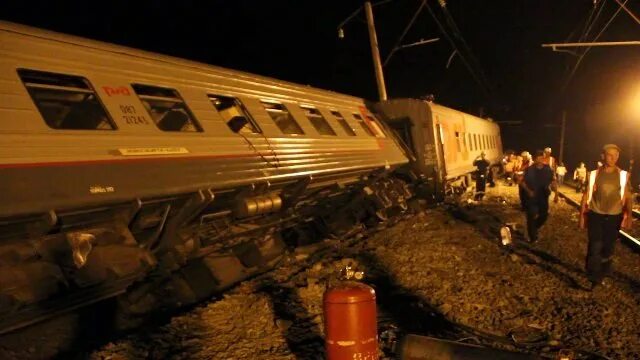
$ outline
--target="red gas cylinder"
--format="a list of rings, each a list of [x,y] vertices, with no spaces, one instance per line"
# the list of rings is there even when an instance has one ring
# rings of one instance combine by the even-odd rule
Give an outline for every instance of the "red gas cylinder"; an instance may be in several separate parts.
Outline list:
[[[324,312],[325,340],[326,358],[330,360],[378,360],[377,326],[375,292],[373,288],[361,283],[349,281],[344,281],[326,291],[323,300]]]

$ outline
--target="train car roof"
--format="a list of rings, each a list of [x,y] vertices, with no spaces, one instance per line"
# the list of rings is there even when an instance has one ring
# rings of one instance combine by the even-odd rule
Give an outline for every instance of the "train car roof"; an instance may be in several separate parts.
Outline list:
[[[497,125],[495,126],[499,125],[492,120],[491,120],[483,118],[463,112],[458,110],[441,105],[432,102],[428,102],[429,106],[434,110],[445,113],[451,113],[459,115],[464,117],[468,117],[482,121]]]
[[[276,79],[241,71],[234,70],[180,58],[137,49],[128,47],[56,32],[0,20],[0,31],[3,31],[53,41],[72,46],[79,46],[108,52],[130,57],[135,57],[149,61],[163,62],[168,64],[199,69],[217,73],[218,75],[237,78],[269,87],[277,86],[287,90],[300,91],[315,93],[316,95],[338,97],[343,101],[350,101],[360,103],[364,102],[365,99],[354,96],[323,89],[313,87],[309,85],[303,85]]]

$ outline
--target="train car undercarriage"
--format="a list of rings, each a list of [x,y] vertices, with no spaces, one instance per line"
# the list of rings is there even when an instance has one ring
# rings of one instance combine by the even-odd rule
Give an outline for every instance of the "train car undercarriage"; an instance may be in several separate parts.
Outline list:
[[[217,192],[208,190],[186,195],[154,198],[96,208],[46,214],[42,216],[3,220],[0,224],[2,240],[0,250],[0,334],[30,325],[53,316],[109,298],[117,298],[118,307],[115,328],[125,328],[136,325],[150,313],[196,303],[226,289],[243,280],[272,268],[287,250],[332,236],[339,237],[345,235],[358,223],[374,224],[407,209],[407,200],[413,196],[408,184],[383,170],[377,174],[322,186],[312,186],[311,178],[282,186],[263,185]]]

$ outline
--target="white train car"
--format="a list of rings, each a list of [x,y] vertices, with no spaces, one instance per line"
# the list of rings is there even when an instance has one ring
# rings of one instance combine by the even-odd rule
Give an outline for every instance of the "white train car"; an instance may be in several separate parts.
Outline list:
[[[385,116],[385,120],[410,149],[413,156],[411,163],[414,173],[421,176],[424,185],[423,194],[433,194],[439,198],[455,187],[465,187],[469,185],[469,176],[475,169],[472,162],[483,152],[491,163],[499,162],[502,151],[502,144],[499,125],[492,121],[480,118],[431,102],[413,99],[395,99],[378,104],[377,109]]]

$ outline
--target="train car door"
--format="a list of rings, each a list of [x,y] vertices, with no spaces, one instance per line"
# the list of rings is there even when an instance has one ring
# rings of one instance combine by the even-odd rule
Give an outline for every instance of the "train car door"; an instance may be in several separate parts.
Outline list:
[[[438,197],[444,196],[445,191],[445,187],[447,176],[446,162],[445,151],[445,133],[439,115],[433,114],[435,137],[434,135],[436,151],[437,159],[437,174],[438,180],[437,184],[436,193]]]

